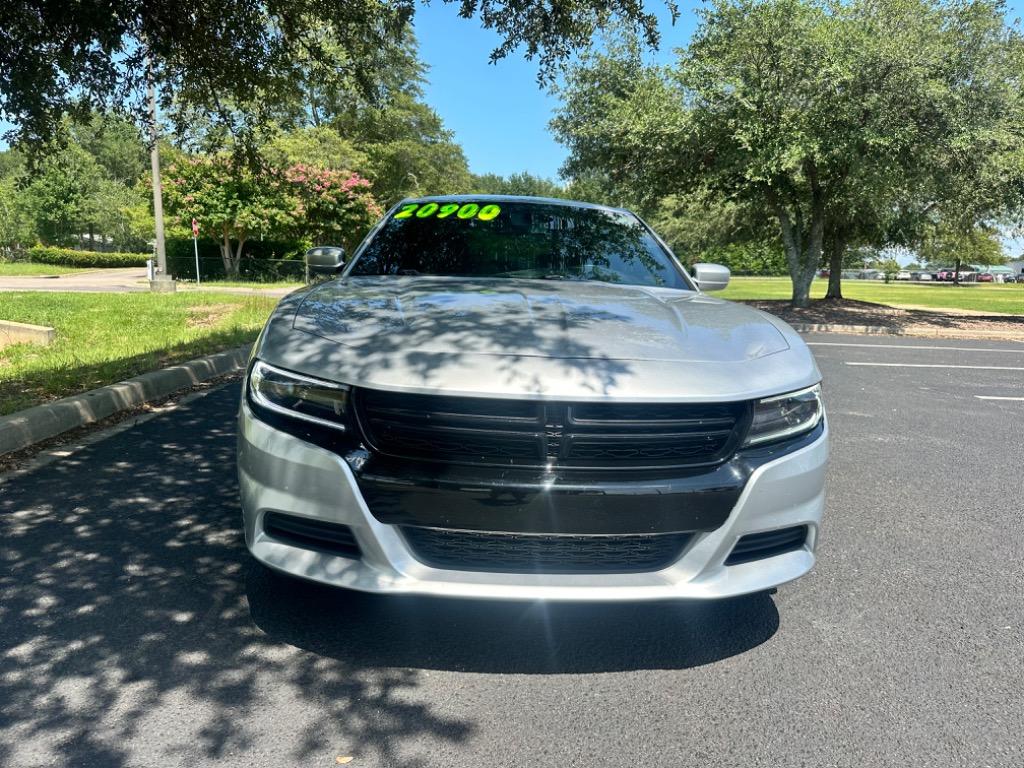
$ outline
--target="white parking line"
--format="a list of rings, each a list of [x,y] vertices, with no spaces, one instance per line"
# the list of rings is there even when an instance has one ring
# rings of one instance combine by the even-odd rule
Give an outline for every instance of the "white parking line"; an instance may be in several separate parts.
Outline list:
[[[1014,371],[1024,371],[1024,367],[983,366],[977,365],[926,364],[895,363],[873,362],[855,362],[847,361],[845,365],[856,366],[889,367],[912,368],[966,369],[981,370]]]
[[[852,343],[826,342],[806,342],[808,346],[825,346],[871,348],[895,349],[931,350],[998,353],[1013,353],[1024,354],[1024,346],[1019,349],[1002,349],[943,346],[915,345],[880,344]]]
[[[974,395],[978,399],[986,400],[1003,401],[1019,401],[1024,402],[1024,397],[995,396],[986,396]]]

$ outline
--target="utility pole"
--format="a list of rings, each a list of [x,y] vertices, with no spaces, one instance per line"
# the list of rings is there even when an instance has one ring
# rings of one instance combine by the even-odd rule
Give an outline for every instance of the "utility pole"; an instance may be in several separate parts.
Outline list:
[[[175,292],[176,284],[167,271],[162,199],[162,185],[161,181],[158,143],[159,135],[155,89],[151,57],[147,57],[147,82],[149,106],[151,162],[153,194],[153,204],[155,224],[156,252],[158,272],[150,283],[152,292]]]

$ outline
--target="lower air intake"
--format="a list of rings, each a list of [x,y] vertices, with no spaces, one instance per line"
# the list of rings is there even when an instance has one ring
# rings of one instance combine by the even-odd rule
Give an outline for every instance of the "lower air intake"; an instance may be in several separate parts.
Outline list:
[[[569,574],[642,572],[659,570],[669,565],[680,557],[692,534],[688,533],[621,535],[563,535],[479,532],[404,526],[401,531],[417,559],[433,567],[456,570],[520,573],[546,573]]]
[[[271,537],[284,543],[299,547],[324,551],[350,558],[361,558],[361,551],[349,526],[276,512],[269,512],[264,517],[263,526],[266,533]]]
[[[725,562],[726,565],[734,565],[770,557],[801,549],[806,542],[808,530],[806,525],[797,526],[760,533],[746,535],[740,538]]]

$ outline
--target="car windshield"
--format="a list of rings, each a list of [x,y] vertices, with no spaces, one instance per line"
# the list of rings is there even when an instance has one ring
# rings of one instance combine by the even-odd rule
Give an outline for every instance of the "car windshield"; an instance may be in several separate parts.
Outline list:
[[[349,274],[353,276],[384,275],[415,275],[593,281],[630,285],[690,289],[672,258],[634,215],[615,211],[551,203],[483,199],[478,201],[425,201],[405,203],[390,213],[387,221],[362,251]]]

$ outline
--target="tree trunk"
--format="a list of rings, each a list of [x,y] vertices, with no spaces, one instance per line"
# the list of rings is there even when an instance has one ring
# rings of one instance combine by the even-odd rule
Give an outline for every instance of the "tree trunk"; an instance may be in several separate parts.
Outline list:
[[[956,257],[954,267],[954,286],[959,287],[960,285],[960,281],[961,259]]]
[[[785,211],[780,209],[779,218],[783,236],[784,249],[793,285],[791,303],[798,308],[806,308],[810,302],[810,288],[821,260],[822,250],[823,215],[818,211],[813,212],[809,236],[805,241],[801,233],[802,218],[798,213],[795,223]]]
[[[240,272],[239,268],[243,252],[243,247],[246,241],[246,236],[244,232],[239,235],[237,248],[233,260],[231,277],[238,278]]]
[[[829,265],[829,279],[826,299],[842,300],[841,285],[843,260],[847,246],[845,236],[839,232],[832,237]]]
[[[799,204],[795,206],[792,215],[771,190],[768,195],[779,221],[785,253],[793,286],[791,302],[795,308],[806,308],[810,303],[810,290],[813,279],[821,263],[825,223],[825,205],[824,196],[816,181],[816,171],[812,183],[812,192],[810,210],[810,223],[805,232],[804,215]]]
[[[223,239],[220,245],[220,249],[222,257],[222,261],[225,271],[226,276],[231,276],[232,254],[229,229],[225,225],[222,230],[222,235]]]

